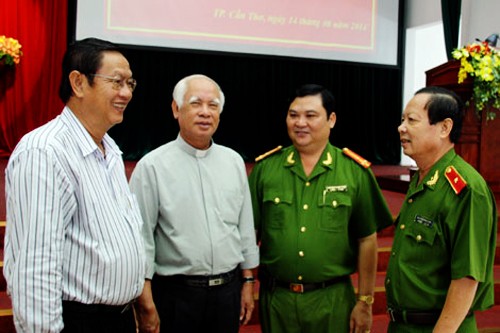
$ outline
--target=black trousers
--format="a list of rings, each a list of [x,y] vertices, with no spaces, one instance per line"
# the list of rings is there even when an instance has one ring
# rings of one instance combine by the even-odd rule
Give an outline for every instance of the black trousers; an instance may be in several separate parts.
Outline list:
[[[170,280],[166,277],[154,276],[152,282],[152,288],[153,298],[157,308],[160,318],[160,328],[161,332],[175,333],[194,333],[198,332],[209,333],[237,333],[239,330],[239,322],[241,294],[241,281],[238,277],[225,285],[206,287],[194,286],[190,286],[175,280]]]
[[[136,324],[132,306],[124,307],[117,307],[101,305],[90,305],[74,302],[69,302],[63,301],[63,318],[64,326],[63,333],[136,333]]]

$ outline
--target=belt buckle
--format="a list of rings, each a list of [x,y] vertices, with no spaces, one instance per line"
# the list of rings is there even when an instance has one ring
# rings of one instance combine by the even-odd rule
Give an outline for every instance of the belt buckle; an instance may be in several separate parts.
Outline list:
[[[214,279],[209,279],[208,284],[210,287],[213,286],[218,286],[223,284],[224,283],[224,279],[222,278],[218,278]]]
[[[304,285],[302,284],[294,283],[290,283],[289,289],[293,292],[296,293],[304,293]]]

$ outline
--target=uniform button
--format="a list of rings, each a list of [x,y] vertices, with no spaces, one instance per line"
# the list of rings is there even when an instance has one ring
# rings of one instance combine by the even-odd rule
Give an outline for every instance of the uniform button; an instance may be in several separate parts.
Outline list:
[[[422,236],[421,235],[417,235],[416,238],[416,239],[419,243],[422,239]]]
[[[401,230],[404,230],[406,226],[403,224],[401,224],[400,227]]]
[[[304,204],[303,207],[304,210],[308,210],[309,207],[308,204]]]
[[[413,199],[410,198],[408,201],[408,203],[411,203],[409,204],[413,203]]]
[[[300,281],[302,281],[303,277],[303,276],[300,275],[296,278]]]
[[[304,252],[303,251],[299,251],[299,255],[300,257],[304,257]]]
[[[390,278],[387,278],[386,281],[386,285],[390,284],[391,281]]]
[[[300,230],[302,233],[306,232],[306,227],[304,226],[300,228]]]
[[[308,180],[305,184],[305,186],[309,187],[311,185],[309,181]]]
[[[280,198],[278,197],[277,196],[274,200],[274,201],[276,204],[280,202]]]
[[[335,209],[338,205],[338,202],[335,200],[332,201],[332,205]]]
[[[396,254],[397,253],[393,251],[392,254],[392,256],[395,256]]]

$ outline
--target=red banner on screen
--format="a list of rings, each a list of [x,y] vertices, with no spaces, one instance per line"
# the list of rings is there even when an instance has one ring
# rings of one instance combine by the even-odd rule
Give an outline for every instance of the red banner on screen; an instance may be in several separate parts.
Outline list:
[[[296,0],[283,0],[279,1],[267,0],[239,1],[239,5],[230,0],[189,0],[175,1],[143,0],[139,3],[131,0],[107,0],[105,28],[114,33],[122,33],[144,35],[159,35],[171,39],[207,40],[215,42],[267,45],[274,45],[282,47],[298,47],[330,51],[335,49],[339,50],[372,51],[375,46],[375,22],[377,7],[377,0],[308,0],[304,9],[304,3]]]

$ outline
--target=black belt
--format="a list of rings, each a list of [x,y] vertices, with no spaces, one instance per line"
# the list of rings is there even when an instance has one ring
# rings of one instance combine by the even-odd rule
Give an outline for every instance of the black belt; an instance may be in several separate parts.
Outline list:
[[[293,283],[281,281],[274,278],[267,274],[259,274],[259,277],[262,281],[261,285],[266,286],[270,289],[273,289],[274,287],[278,287],[287,289],[295,293],[302,293],[319,289],[322,289],[338,283],[347,281],[350,279],[349,275],[339,276],[322,282],[312,283]]]
[[[410,324],[417,325],[435,325],[437,322],[442,311],[400,311],[389,308],[388,312],[391,322]],[[472,315],[474,313],[471,311],[468,312],[467,317]]]
[[[88,314],[107,313],[116,313],[121,314],[126,312],[132,308],[134,301],[121,305],[92,304],[87,304],[74,301],[63,301],[62,304],[63,308],[63,312],[84,313]]]
[[[240,270],[237,268],[229,272],[216,275],[209,276],[193,275],[180,275],[166,276],[156,275],[156,278],[163,282],[172,283],[176,283],[194,287],[208,288],[212,287],[221,286],[229,283],[235,280],[239,275]]]

